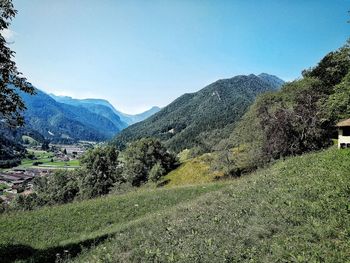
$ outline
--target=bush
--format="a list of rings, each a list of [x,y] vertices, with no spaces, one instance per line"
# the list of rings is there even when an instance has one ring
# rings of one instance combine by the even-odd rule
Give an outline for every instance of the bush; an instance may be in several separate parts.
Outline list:
[[[41,198],[40,196],[35,193],[32,193],[28,195],[17,195],[14,201],[11,203],[10,208],[10,209],[19,210],[32,210],[36,208],[40,207],[46,204],[46,201]]]

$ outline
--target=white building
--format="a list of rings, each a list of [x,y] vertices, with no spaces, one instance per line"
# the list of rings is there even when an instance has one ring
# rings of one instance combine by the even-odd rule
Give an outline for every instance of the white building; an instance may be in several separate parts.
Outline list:
[[[350,147],[350,119],[348,119],[337,123],[336,127],[337,126],[338,128],[338,148],[346,148]]]

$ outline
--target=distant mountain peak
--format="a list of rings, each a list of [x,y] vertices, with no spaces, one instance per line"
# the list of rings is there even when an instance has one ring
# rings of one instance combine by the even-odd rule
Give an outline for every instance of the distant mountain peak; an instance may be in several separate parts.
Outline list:
[[[94,105],[97,105],[107,107],[115,114],[119,117],[121,121],[125,124],[123,128],[127,126],[143,120],[149,117],[160,110],[160,108],[156,106],[154,106],[148,110],[144,112],[135,115],[129,114],[124,113],[116,109],[108,100],[104,99],[91,98],[81,99],[76,99],[69,96],[57,96],[53,94],[49,95],[55,100],[61,103],[73,105],[78,105],[83,106],[87,108],[91,108],[93,104]]]
[[[279,89],[285,82],[285,81],[274,75],[268,74],[266,73],[262,73],[257,76],[257,77],[261,78],[264,81],[268,83],[274,87],[275,89]]]

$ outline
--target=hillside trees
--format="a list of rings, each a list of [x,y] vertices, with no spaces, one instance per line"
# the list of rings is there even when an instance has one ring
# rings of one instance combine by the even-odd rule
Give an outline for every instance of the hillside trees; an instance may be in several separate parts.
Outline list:
[[[348,73],[345,77],[342,82],[335,87],[334,92],[327,100],[324,106],[325,108],[325,112],[329,113],[328,114],[328,118],[332,121],[335,122],[341,120],[341,119],[345,119],[350,117],[350,73]]]
[[[245,153],[239,154],[248,157],[243,165],[245,168],[263,164],[269,161],[284,157],[303,153],[320,149],[329,145],[331,136],[334,131],[335,121],[341,117],[349,117],[347,107],[349,99],[348,87],[349,81],[348,73],[350,68],[350,47],[348,43],[345,46],[326,55],[317,66],[303,72],[303,78],[284,85],[280,91],[264,94],[258,98],[236,127],[231,137],[234,145],[245,149]]]
[[[22,99],[18,93],[18,89],[25,93],[34,94],[34,89],[26,80],[18,70],[13,59],[15,52],[10,49],[3,34],[4,30],[8,30],[10,25],[11,20],[15,17],[17,10],[15,10],[11,0],[1,0],[0,3],[0,77],[0,118],[6,121],[11,126],[23,125],[24,121],[21,112],[25,109],[25,105]]]
[[[138,141],[131,143],[125,151],[124,154],[125,163],[123,171],[123,174],[126,180],[134,186],[138,186],[145,182],[147,182],[150,178],[154,181],[158,180],[159,178],[172,169],[177,165],[177,160],[175,156],[167,151],[167,149],[163,146],[159,140],[147,138],[145,138]]]
[[[64,170],[57,170],[52,176],[36,177],[34,183],[34,191],[39,194],[39,198],[47,204],[61,204],[70,202],[74,200],[79,191],[77,178],[76,173]]]
[[[91,198],[109,193],[110,190],[116,182],[120,182],[124,180],[121,176],[121,174],[119,157],[119,153],[114,146],[107,146],[105,147],[97,147],[88,151],[83,157],[81,161],[83,167],[80,172],[80,194],[82,198]]]
[[[61,204],[71,202],[77,199],[81,200],[93,198],[112,193],[119,193],[132,190],[131,187],[138,187],[150,181],[157,182],[160,178],[171,170],[177,166],[177,157],[172,154],[156,139],[142,139],[131,144],[124,152],[120,153],[115,146],[111,145],[103,146],[99,146],[89,150],[81,159],[81,168],[74,170],[59,170],[48,176],[34,178],[34,193],[24,196],[18,196],[11,207],[18,210],[29,210],[46,205]]]

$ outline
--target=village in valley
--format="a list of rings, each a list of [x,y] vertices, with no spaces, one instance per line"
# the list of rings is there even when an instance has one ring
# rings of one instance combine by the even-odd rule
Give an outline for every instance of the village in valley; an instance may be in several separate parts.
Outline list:
[[[69,145],[57,144],[48,144],[45,151],[41,145],[26,145],[27,152],[25,158],[21,159],[21,164],[15,167],[6,169],[0,169],[0,199],[6,203],[10,203],[18,194],[23,195],[27,195],[33,192],[33,182],[34,178],[44,176],[50,176],[56,169],[72,169],[79,168],[80,166],[79,158],[83,155],[86,150],[90,148],[96,143],[93,142],[81,141],[77,143]]]

